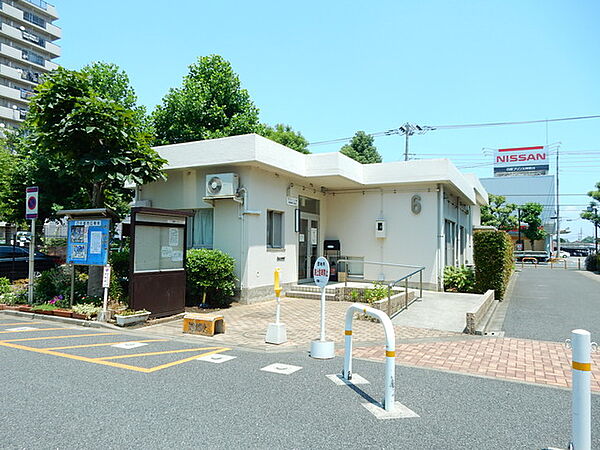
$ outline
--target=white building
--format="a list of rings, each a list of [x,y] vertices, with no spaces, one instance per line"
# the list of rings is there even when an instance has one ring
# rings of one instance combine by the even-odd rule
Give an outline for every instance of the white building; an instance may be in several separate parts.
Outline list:
[[[1,0],[0,6],[0,127],[17,127],[24,120],[28,107],[29,98],[33,95],[35,86],[40,83],[42,75],[58,67],[52,60],[60,56],[62,50],[53,42],[61,37],[61,29],[52,23],[58,19],[56,8],[42,0]]]
[[[166,169],[168,180],[136,187],[136,204],[161,208],[194,210],[194,214],[188,236],[188,246],[221,249],[236,258],[242,302],[253,302],[272,294],[274,268],[281,267],[284,286],[310,280],[314,261],[323,251],[324,240],[340,240],[342,255],[353,260],[350,271],[369,280],[398,278],[400,268],[362,263],[368,261],[424,266],[423,282],[428,289],[441,288],[444,265],[472,264],[472,227],[479,224],[479,207],[487,203],[487,193],[474,175],[462,175],[448,159],[397,162],[363,165],[339,153],[302,154],[257,135],[252,134],[218,139],[163,146],[155,149],[168,161]],[[382,221],[384,229],[377,232],[376,225]],[[210,189],[221,190],[216,197]],[[214,174],[220,179],[210,182]]]

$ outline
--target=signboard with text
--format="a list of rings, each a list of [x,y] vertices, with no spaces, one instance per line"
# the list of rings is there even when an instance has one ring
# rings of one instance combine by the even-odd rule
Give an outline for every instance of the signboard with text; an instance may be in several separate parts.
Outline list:
[[[67,250],[67,263],[78,265],[92,265],[105,266],[108,262],[110,219],[79,219],[68,221]]]
[[[511,148],[497,149],[494,153],[494,177],[508,176],[531,175],[546,175],[549,170],[549,161],[547,149],[543,146],[536,146],[532,147]]]
[[[330,268],[327,259],[321,256],[316,261],[313,270],[313,276],[316,286],[323,288],[327,285],[330,277]]]

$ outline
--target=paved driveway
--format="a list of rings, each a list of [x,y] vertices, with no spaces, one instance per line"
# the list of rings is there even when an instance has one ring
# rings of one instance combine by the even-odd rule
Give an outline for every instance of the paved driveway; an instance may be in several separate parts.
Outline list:
[[[503,328],[507,336],[561,342],[570,337],[571,330],[581,328],[592,332],[592,340],[600,341],[600,275],[582,271],[558,269],[545,266],[532,267],[527,265],[518,275],[510,300]]]

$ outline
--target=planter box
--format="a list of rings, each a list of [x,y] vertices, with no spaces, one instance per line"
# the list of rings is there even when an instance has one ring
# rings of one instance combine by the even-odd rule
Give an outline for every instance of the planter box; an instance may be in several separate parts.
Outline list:
[[[58,309],[53,311],[53,315],[61,317],[68,317],[68,318],[72,317],[73,313],[72,311]]]
[[[40,310],[32,309],[32,312],[37,314],[48,315],[53,315],[53,310]]]
[[[20,305],[19,307],[19,311],[26,312],[30,312],[32,311],[32,307],[28,305]]]
[[[73,312],[72,314],[72,318],[79,319],[87,320],[87,316],[85,314],[81,314]]]
[[[6,305],[4,309],[7,310],[19,311],[20,310],[20,306],[18,305]]]
[[[149,312],[145,313],[130,315],[125,316],[116,314],[115,315],[116,322],[118,326],[122,326],[131,325],[139,323],[143,323],[149,318],[150,314]]]

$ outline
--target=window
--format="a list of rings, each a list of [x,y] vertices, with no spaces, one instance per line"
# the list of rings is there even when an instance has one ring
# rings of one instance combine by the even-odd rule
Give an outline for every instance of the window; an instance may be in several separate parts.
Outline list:
[[[24,20],[28,21],[43,28],[45,28],[46,24],[45,20],[37,15],[27,11],[23,11],[23,16]]]
[[[275,211],[267,211],[267,248],[283,248],[283,213]]]
[[[213,248],[213,209],[209,208],[201,209],[193,210],[195,216],[188,218],[187,241],[188,248]]]
[[[26,50],[22,50],[22,57],[23,59],[39,65],[44,66],[45,65],[45,61],[43,57],[31,51]]]

